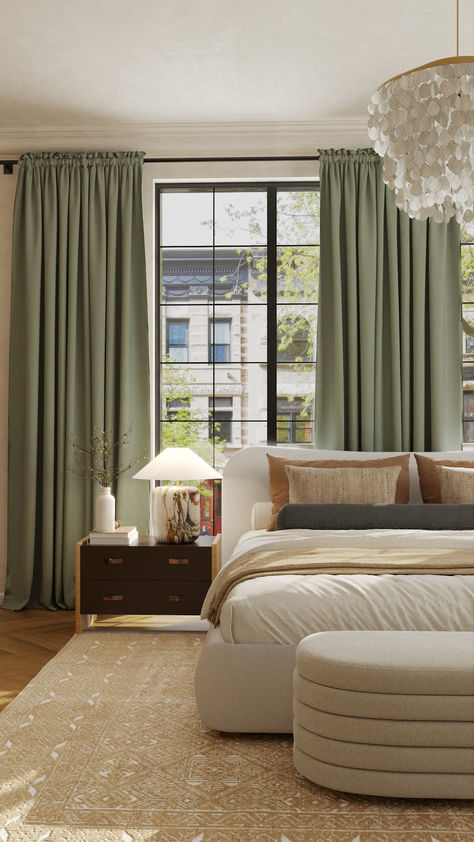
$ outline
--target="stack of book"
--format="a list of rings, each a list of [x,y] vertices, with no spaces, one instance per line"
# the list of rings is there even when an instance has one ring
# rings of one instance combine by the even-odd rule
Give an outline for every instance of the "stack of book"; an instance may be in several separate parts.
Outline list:
[[[136,526],[121,526],[116,528],[114,532],[100,532],[96,530],[92,530],[89,534],[89,544],[94,545],[106,544],[121,545],[130,545],[136,543],[138,540],[138,531]]]

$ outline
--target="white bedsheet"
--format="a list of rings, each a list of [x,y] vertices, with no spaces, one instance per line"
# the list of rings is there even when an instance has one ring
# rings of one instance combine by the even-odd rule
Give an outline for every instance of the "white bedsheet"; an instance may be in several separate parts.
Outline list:
[[[317,631],[350,629],[391,630],[455,630],[474,631],[474,576],[398,575],[288,575],[261,577],[238,584],[231,592],[222,609],[220,621],[222,635],[227,642],[242,643],[297,643],[304,637]],[[474,549],[474,531],[386,530],[294,530],[271,532],[259,530],[243,534],[229,562],[247,551],[315,546],[340,547],[344,546],[438,548]]]

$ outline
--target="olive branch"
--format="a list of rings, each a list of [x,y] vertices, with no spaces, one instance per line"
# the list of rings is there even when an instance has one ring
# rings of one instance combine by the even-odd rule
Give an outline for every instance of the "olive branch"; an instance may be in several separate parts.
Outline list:
[[[76,437],[71,437],[70,440],[73,451],[74,465],[67,465],[67,469],[81,477],[98,482],[103,487],[108,487],[121,474],[127,471],[139,463],[146,457],[146,453],[134,457],[125,465],[114,467],[115,457],[119,449],[126,447],[130,444],[130,438],[133,428],[133,421],[127,431],[115,438],[113,430],[100,430],[93,426],[90,446],[83,446]]]

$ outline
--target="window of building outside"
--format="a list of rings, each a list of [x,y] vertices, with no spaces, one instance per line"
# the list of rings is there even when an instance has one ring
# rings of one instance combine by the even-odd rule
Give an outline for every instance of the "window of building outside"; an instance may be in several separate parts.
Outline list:
[[[166,333],[167,337],[166,344],[166,353],[169,360],[175,362],[188,362],[188,321],[183,321],[167,320],[166,327]]]
[[[229,445],[232,441],[232,415],[233,399],[225,397],[209,398],[209,439],[216,439]]]
[[[474,447],[474,221],[466,225],[461,226],[461,260],[462,294],[463,340],[463,366],[462,370],[463,386],[463,440],[466,445]]]
[[[188,445],[219,470],[234,451],[248,445],[292,442],[313,447],[316,336],[319,269],[319,195],[317,183],[288,183],[156,185],[158,279],[157,310],[157,447]]]
[[[231,361],[231,319],[211,319],[209,323],[209,363],[227,363]]]
[[[295,398],[291,401],[287,399],[279,399],[277,405],[277,442],[282,444],[297,443],[298,445],[312,443],[312,422],[311,424],[312,409],[303,398]]]

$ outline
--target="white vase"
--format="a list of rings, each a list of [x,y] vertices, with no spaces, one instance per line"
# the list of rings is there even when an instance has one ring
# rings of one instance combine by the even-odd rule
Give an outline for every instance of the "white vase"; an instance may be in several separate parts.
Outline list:
[[[98,495],[95,501],[95,530],[102,532],[115,532],[115,499],[111,492],[110,487],[100,487]]]

